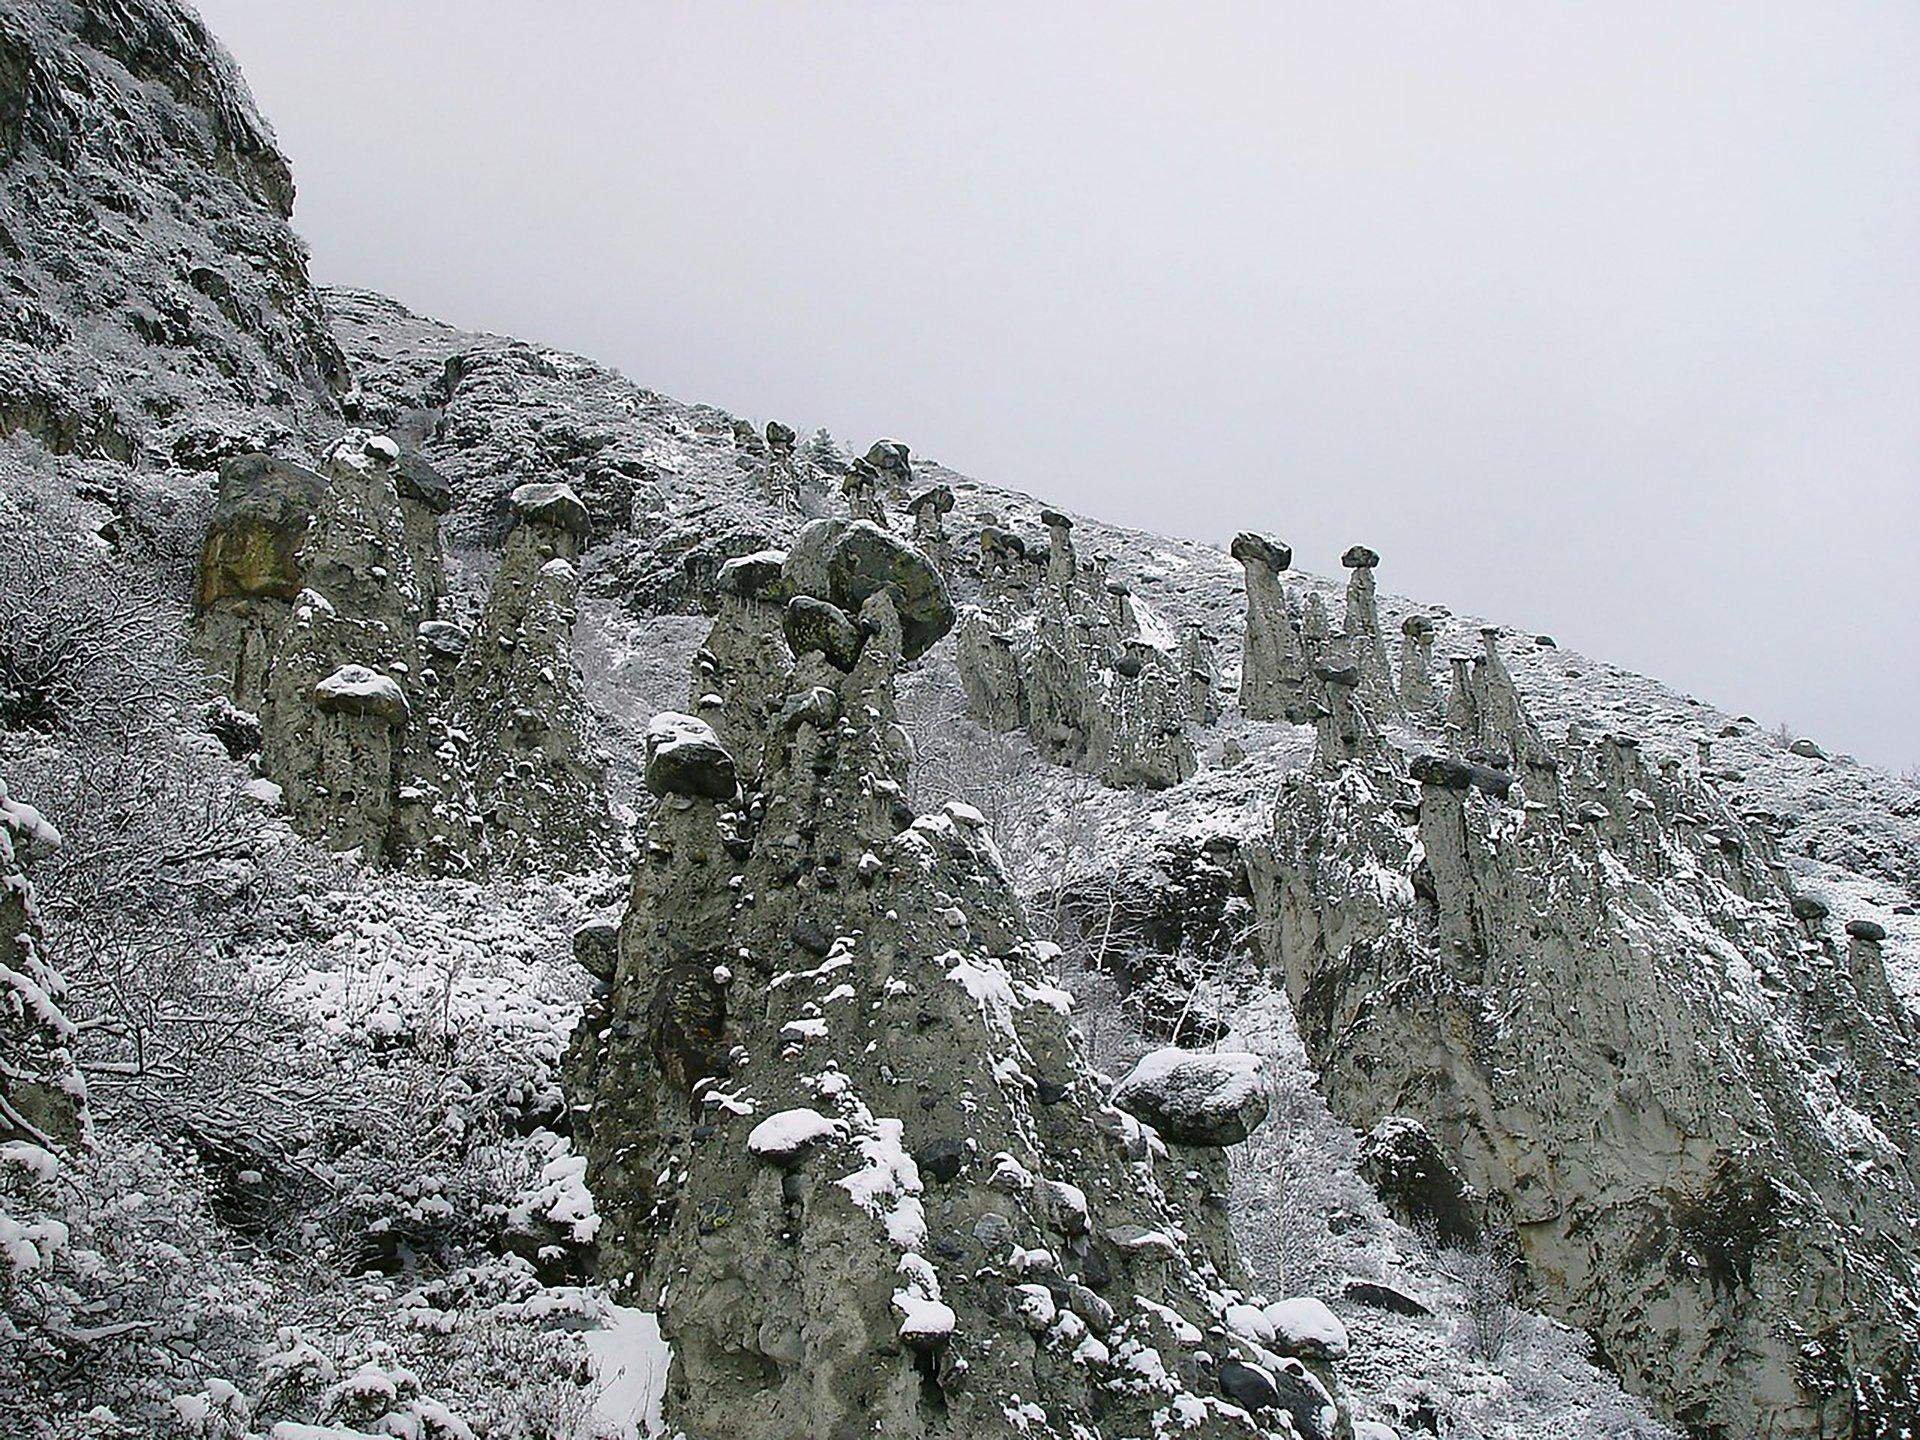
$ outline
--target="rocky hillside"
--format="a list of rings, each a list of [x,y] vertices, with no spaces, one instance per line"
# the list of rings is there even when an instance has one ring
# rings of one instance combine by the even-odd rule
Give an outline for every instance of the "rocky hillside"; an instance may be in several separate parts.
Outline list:
[[[960,474],[888,438],[848,449],[794,417],[751,420],[659,395],[579,356],[439,325],[382,296],[307,283],[288,169],[227,57],[173,0],[25,0],[0,20],[0,807],[0,1372],[19,1376],[0,1434],[29,1436],[1154,1435],[1909,1435],[1920,1388],[1913,1014],[1920,997],[1920,788],[1532,635],[1379,592],[1393,560],[1355,544],[1335,580],[1297,569],[1270,513],[1221,548],[1132,532]]]

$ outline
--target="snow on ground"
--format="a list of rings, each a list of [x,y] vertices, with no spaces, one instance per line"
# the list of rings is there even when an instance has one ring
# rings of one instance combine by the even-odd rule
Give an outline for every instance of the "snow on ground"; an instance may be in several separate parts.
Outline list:
[[[585,1332],[585,1345],[593,1359],[598,1388],[593,1401],[593,1416],[621,1440],[639,1440],[664,1434],[661,1409],[671,1358],[671,1348],[660,1336],[656,1315],[629,1307],[609,1305],[610,1318],[601,1327]]]

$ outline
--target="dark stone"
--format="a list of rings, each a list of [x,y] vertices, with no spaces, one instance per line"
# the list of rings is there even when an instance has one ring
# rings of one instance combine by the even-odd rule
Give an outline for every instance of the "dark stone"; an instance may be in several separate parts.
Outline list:
[[[669,738],[650,729],[646,737],[645,783],[650,791],[659,796],[673,795],[714,800],[731,800],[738,788],[734,761],[708,727],[699,726],[700,732],[683,730]]]
[[[1791,909],[1795,917],[1803,921],[1811,923],[1825,919],[1830,913],[1829,908],[1824,902],[1810,895],[1797,895],[1792,898]]]
[[[1254,1414],[1275,1408],[1280,1404],[1281,1394],[1272,1377],[1264,1367],[1257,1367],[1229,1357],[1220,1363],[1217,1379],[1222,1393],[1235,1404]]]
[[[1345,551],[1342,557],[1342,566],[1351,569],[1373,568],[1378,566],[1380,559],[1379,553],[1367,546],[1355,544]]]
[[[968,1158],[968,1150],[963,1141],[942,1138],[932,1142],[914,1152],[914,1159],[922,1175],[942,1184],[951,1183],[962,1171]]]
[[[1349,689],[1358,687],[1361,679],[1360,671],[1356,665],[1334,666],[1319,665],[1314,667],[1314,675],[1326,684]]]
[[[515,487],[509,498],[512,509],[527,522],[552,526],[568,531],[584,544],[591,534],[591,520],[586,507],[571,487],[558,483],[534,482]]]
[[[1463,762],[1440,756],[1424,755],[1415,758],[1409,765],[1409,774],[1417,783],[1458,791],[1477,788],[1499,799],[1506,799],[1511,792],[1513,777],[1505,769],[1485,764]]]
[[[1023,557],[1027,554],[1027,543],[1017,533],[994,524],[982,525],[979,536],[980,549],[984,552],[996,552],[1006,556]]]
[[[1416,783],[1464,792],[1472,785],[1472,767],[1465,763],[1437,755],[1419,755],[1410,762],[1409,773]]]
[[[1056,528],[1070,531],[1074,525],[1072,518],[1060,511],[1050,508],[1043,508],[1040,512],[1039,518],[1042,524],[1051,530]]]
[[[1137,678],[1145,669],[1144,663],[1138,655],[1129,650],[1117,657],[1114,663],[1115,671],[1126,678]]]
[[[1376,1282],[1355,1279],[1346,1281],[1343,1291],[1345,1297],[1355,1303],[1411,1317],[1422,1317],[1432,1314],[1431,1308],[1419,1300],[1395,1288]]]
[[[1049,1106],[1058,1103],[1066,1098],[1070,1091],[1070,1087],[1055,1081],[1041,1078],[1036,1080],[1036,1097],[1040,1104]]]
[[[1286,570],[1291,564],[1291,548],[1283,542],[1252,532],[1242,532],[1233,539],[1230,548],[1231,557],[1242,564],[1259,563],[1277,573]]]
[[[1847,922],[1845,929],[1848,936],[1854,939],[1878,945],[1886,939],[1887,932],[1883,925],[1870,919],[1855,919]]]
[[[618,924],[608,920],[596,920],[587,923],[575,931],[572,938],[572,948],[576,962],[593,977],[610,983],[615,977],[618,960]]]
[[[778,421],[768,420],[764,430],[765,441],[771,449],[791,449],[796,442],[797,434],[792,428]]]
[[[820,925],[810,917],[802,917],[794,922],[789,936],[795,945],[817,958],[824,957],[831,949],[831,939]]]
[[[404,452],[394,466],[395,487],[403,498],[415,500],[436,514],[445,514],[453,507],[453,490],[450,481],[429,462],[416,452]]]
[[[783,628],[789,644],[796,656],[818,651],[832,664],[841,671],[850,671],[857,661],[864,639],[860,627],[837,605],[806,595],[796,595],[788,602],[784,618]]]
[[[1557,648],[1557,643],[1553,637],[1549,635],[1542,634],[1534,636],[1536,644],[1543,648]]]

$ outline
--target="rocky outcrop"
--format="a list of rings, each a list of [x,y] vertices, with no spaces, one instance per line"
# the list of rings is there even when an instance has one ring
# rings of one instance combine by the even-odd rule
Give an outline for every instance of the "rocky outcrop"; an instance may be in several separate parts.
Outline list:
[[[1112,787],[1164,789],[1196,774],[1198,761],[1184,723],[1215,708],[1210,649],[1196,626],[1178,645],[1156,620],[1160,643],[1149,639],[1139,603],[1125,583],[1108,575],[1104,558],[1082,563],[1072,540],[1073,520],[1060,511],[1040,512],[1050,536],[1043,547],[991,524],[980,531],[982,605],[963,614],[955,653],[970,717],[997,733],[1024,729],[1044,760],[1090,772]]]
[[[1417,791],[1363,755],[1288,778],[1276,808],[1271,846],[1251,859],[1263,942],[1294,1003],[1301,1033],[1336,1110],[1366,1131],[1383,1190],[1457,1234],[1483,1223],[1514,1236],[1530,1301],[1590,1330],[1625,1378],[1694,1434],[1892,1435],[1911,1422],[1920,1380],[1914,1302],[1920,1271],[1911,1243],[1920,1086],[1883,1013],[1892,1003],[1856,933],[1845,951],[1789,887],[1768,832],[1735,814],[1708,780],[1674,761],[1652,766],[1632,736],[1544,745],[1489,637],[1479,664],[1456,666],[1455,744],[1487,759],[1417,758],[1408,769]]]
[[[579,560],[592,532],[587,510],[568,486],[530,483],[515,490],[510,498],[520,522],[509,535],[483,612],[454,674],[444,741],[428,732],[430,739],[466,752],[464,771],[488,867],[503,866],[510,873],[553,873],[582,868],[610,852],[613,826],[604,799],[604,770],[588,749],[585,706],[571,646],[580,584]],[[441,831],[434,798],[418,783],[403,791],[402,800],[428,809],[430,835]],[[415,773],[429,772],[423,756]]]
[[[334,445],[319,473],[269,456],[244,456],[223,467],[220,500],[202,552],[194,644],[239,724],[258,710],[259,763],[297,827],[336,849],[440,872],[481,873],[496,863],[521,872],[575,869],[604,856],[615,843],[599,766],[587,749],[585,710],[570,652],[582,550],[590,535],[590,513],[570,487],[552,482],[525,484],[510,494],[515,517],[486,606],[473,631],[437,615],[447,590],[438,519],[452,503],[449,482],[384,436],[355,429]]]
[[[347,385],[346,366],[307,278],[304,250],[287,223],[294,195],[289,169],[229,59],[188,8],[160,0],[77,6],[61,0],[20,0],[0,14],[0,251],[6,255],[7,315],[0,323],[0,434],[25,433],[56,454],[207,470],[295,420],[329,415]]]
[[[718,737],[690,717],[664,717],[648,769],[662,795],[635,878],[612,985],[581,1022],[569,1064],[576,1130],[602,1217],[601,1267],[634,1302],[656,1310],[673,1351],[664,1419],[701,1440],[865,1434],[1002,1436],[1076,1433],[1090,1415],[1112,1436],[1269,1434],[1285,1426],[1272,1399],[1252,1413],[1229,1402],[1236,1365],[1272,1376],[1288,1362],[1225,1319],[1237,1269],[1218,1204],[1225,1169],[1219,1148],[1159,1138],[1108,1100],[1070,1035],[1067,996],[1050,985],[980,817],[962,804],[918,817],[903,802],[908,747],[894,717],[894,678],[905,644],[893,588],[875,586],[848,617],[863,639],[849,670],[812,650],[759,677],[769,694],[757,784],[729,796]],[[794,547],[784,574],[795,595],[838,607],[841,595]],[[658,761],[683,746],[701,762],[669,769]],[[1255,1124],[1255,1103],[1239,1095],[1224,1109]]]

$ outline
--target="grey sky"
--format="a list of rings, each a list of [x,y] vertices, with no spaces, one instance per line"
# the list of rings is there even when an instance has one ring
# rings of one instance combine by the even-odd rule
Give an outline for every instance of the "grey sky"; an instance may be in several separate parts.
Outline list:
[[[318,278],[372,286],[449,321],[555,343],[616,364],[644,385],[864,442],[889,433],[955,467],[1117,521],[1214,540],[1254,527],[1287,537],[1303,567],[1327,573],[1354,540],[1380,549],[1384,588],[1513,623],[1897,768],[1920,764],[1920,11],[1911,5],[1274,5],[351,3],[203,0],[292,156]]]

